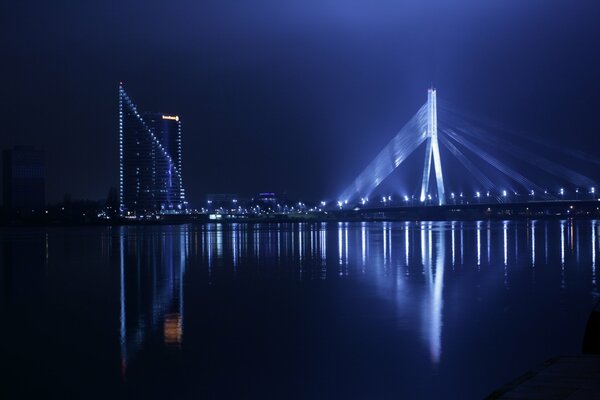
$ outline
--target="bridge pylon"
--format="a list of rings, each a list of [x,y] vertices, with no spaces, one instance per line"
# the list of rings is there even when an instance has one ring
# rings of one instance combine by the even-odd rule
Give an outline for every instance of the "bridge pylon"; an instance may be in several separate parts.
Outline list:
[[[437,186],[438,204],[445,205],[445,195],[441,160],[438,141],[437,118],[436,90],[432,88],[428,90],[427,111],[427,120],[425,136],[426,136],[426,149],[422,183],[421,190],[420,201],[423,202],[427,199],[429,188],[429,180],[431,173],[432,162],[435,172],[435,177]]]

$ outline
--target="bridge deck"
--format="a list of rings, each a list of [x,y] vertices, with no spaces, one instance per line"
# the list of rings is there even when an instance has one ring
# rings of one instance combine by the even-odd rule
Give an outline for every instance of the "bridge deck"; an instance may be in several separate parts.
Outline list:
[[[508,384],[491,394],[487,399],[534,400],[540,399],[549,400],[558,400],[567,399],[571,400],[590,399],[600,399],[600,356],[590,355],[580,355],[578,356],[567,356],[551,359],[539,367],[527,373],[515,381]]]

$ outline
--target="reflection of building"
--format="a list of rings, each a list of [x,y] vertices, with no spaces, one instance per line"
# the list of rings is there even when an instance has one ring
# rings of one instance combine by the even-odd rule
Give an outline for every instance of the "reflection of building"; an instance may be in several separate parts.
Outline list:
[[[3,203],[6,208],[19,209],[34,209],[44,207],[45,203],[45,179],[44,154],[42,150],[37,150],[31,146],[17,146],[12,149],[4,150],[3,157]]]
[[[119,122],[120,176],[119,189],[121,214],[168,213],[178,213],[185,209],[185,195],[182,179],[182,159],[181,120],[179,116],[151,113],[142,114],[120,84],[119,89]]]
[[[118,234],[120,274],[120,341],[123,372],[125,372],[130,358],[143,347],[144,343],[160,341],[170,348],[180,348],[183,338],[184,302],[183,284],[188,253],[188,232],[186,226],[178,226],[167,232],[161,231],[138,234],[134,228],[121,227]]]

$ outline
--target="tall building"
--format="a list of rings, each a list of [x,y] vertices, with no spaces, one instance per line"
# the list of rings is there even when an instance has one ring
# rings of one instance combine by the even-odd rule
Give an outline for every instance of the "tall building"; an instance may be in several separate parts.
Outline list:
[[[119,158],[120,162],[119,201],[119,208],[121,215],[141,215],[151,213],[167,214],[184,212],[186,208],[185,194],[182,177],[182,161],[181,120],[179,116],[159,113],[142,113],[125,90],[122,83],[119,86]]]
[[[43,208],[45,205],[45,173],[44,152],[31,146],[17,146],[12,149],[3,150],[3,203],[5,208],[10,209],[19,209],[28,210]]]

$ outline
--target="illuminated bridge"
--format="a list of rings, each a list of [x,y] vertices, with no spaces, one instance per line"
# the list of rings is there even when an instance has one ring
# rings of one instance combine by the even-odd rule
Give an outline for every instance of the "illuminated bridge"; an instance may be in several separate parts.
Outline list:
[[[504,130],[493,124],[488,124],[465,116],[442,102],[439,108],[435,89],[428,89],[427,101],[342,193],[337,199],[337,208],[343,210],[364,209],[375,209],[385,207],[462,206],[469,207],[540,203],[547,204],[578,201],[587,203],[598,200],[595,180],[579,171],[596,171],[600,162],[599,158],[554,144],[533,135]],[[409,170],[405,179],[389,179],[404,169]],[[421,158],[424,146],[424,164]],[[438,109],[441,117],[438,121]]]

